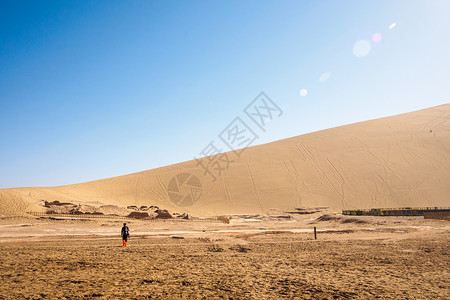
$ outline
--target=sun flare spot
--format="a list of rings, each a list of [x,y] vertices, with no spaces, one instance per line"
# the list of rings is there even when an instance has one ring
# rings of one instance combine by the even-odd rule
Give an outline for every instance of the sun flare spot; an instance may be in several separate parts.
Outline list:
[[[330,77],[331,76],[331,72],[326,72],[322,74],[319,78],[319,82],[323,82],[327,81]]]
[[[363,57],[367,55],[368,55],[371,50],[371,45],[369,41],[365,40],[360,40],[354,44],[353,49],[353,54],[357,57]]]
[[[382,39],[381,34],[377,33],[375,33],[374,35],[373,33],[372,40],[373,42],[377,43],[381,41]]]

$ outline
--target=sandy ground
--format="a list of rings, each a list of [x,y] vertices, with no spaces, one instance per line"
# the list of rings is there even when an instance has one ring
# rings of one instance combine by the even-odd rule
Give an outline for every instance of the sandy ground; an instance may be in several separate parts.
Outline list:
[[[229,224],[189,222],[152,222],[130,221],[131,236],[128,247],[124,248],[118,235],[123,220],[89,220],[83,221],[61,220],[40,220],[29,218],[0,220],[0,273],[2,285],[0,299],[81,298],[107,299],[111,298],[132,299],[159,298],[169,299],[186,298],[267,299],[292,298],[317,299],[354,298],[367,299],[378,298],[450,299],[450,225],[448,221],[426,220],[422,218],[342,217],[336,219],[318,222],[316,218],[286,220],[266,220],[261,222],[239,219]],[[318,240],[313,240],[313,226],[318,227]]]

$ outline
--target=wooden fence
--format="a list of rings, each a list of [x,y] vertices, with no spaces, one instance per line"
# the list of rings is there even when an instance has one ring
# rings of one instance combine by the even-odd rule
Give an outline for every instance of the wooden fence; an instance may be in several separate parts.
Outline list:
[[[378,208],[363,210],[343,210],[342,213],[344,215],[353,215],[386,216],[424,216],[424,213],[430,212],[435,213],[439,212],[440,213],[450,213],[450,208],[446,207],[436,207],[416,208],[412,208],[406,207],[408,208]]]
[[[437,219],[446,220],[450,220],[450,210],[446,210],[444,211],[425,211],[424,214],[424,218],[427,219]]]

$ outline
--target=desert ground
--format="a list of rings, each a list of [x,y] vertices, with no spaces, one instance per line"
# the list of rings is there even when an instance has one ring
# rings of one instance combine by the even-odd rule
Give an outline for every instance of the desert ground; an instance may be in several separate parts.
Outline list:
[[[0,189],[0,273],[2,285],[0,299],[61,299],[65,298],[134,299],[156,298],[167,299],[193,298],[264,299],[296,298],[301,299],[375,299],[450,299],[450,225],[448,220],[432,220],[416,217],[341,216],[342,210],[378,208],[425,207],[449,207],[450,189],[450,104],[414,112],[325,130],[248,148],[238,157],[232,152],[226,152],[234,161],[212,182],[195,160],[133,174],[67,186]],[[121,247],[120,229],[124,220],[129,224],[131,235],[128,247]],[[200,159],[205,163],[222,158],[218,155]],[[146,219],[129,219],[132,214],[144,215]],[[313,234],[313,228],[317,227],[317,240]]]
[[[397,217],[345,216],[329,213],[317,213],[308,216],[252,218],[234,217],[229,224],[219,222],[168,220],[151,221],[127,220],[131,233],[128,247],[122,247],[119,233],[124,219],[79,219],[20,217],[0,219],[0,273],[2,284],[0,299],[34,299],[49,298],[141,299],[154,298],[167,299],[208,298],[243,299],[278,299],[282,298],[315,299],[450,299],[450,221],[424,219],[420,217]],[[317,227],[317,240],[314,239],[313,227]]]

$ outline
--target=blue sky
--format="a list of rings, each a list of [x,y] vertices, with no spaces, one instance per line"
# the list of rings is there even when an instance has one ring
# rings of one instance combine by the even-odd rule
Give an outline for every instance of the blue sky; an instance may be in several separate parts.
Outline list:
[[[399,1],[119,1],[1,1],[0,5],[0,164],[0,187],[51,186],[83,182],[141,171],[192,159],[230,123],[237,115],[245,119],[244,109],[262,90],[285,112],[268,125],[266,132],[259,131],[255,145],[332,127],[416,110],[449,102],[450,38],[450,0]],[[301,89],[308,90],[302,97]]]

